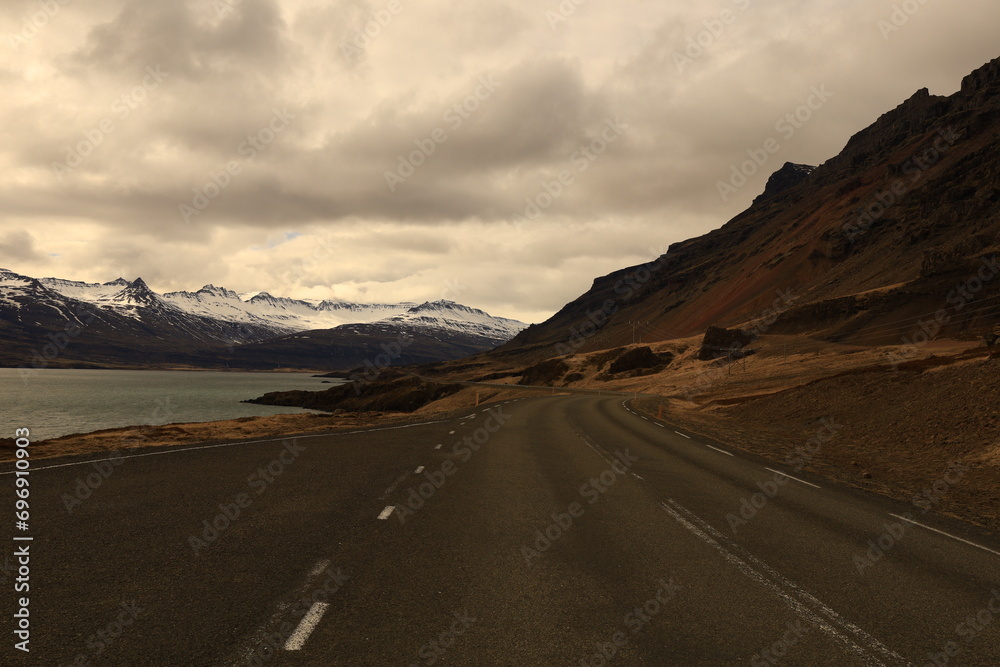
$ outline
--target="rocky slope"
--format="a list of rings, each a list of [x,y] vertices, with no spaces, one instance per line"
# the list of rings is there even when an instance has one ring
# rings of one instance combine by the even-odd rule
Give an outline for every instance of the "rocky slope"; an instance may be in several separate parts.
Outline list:
[[[815,169],[788,164],[769,181],[768,189],[748,210],[704,236],[671,245],[666,254],[647,265],[624,269],[595,280],[593,287],[544,323],[528,328],[498,352],[533,358],[608,348],[637,341],[664,340],[703,332],[708,326],[741,324],[774,333],[804,333],[826,339],[871,344],[896,342],[921,330],[920,316],[938,313],[945,321],[932,326],[933,334],[973,338],[998,322],[1000,215],[1000,62],[997,58],[964,79],[960,91],[949,97],[935,97],[923,89],[852,138],[841,153]]]

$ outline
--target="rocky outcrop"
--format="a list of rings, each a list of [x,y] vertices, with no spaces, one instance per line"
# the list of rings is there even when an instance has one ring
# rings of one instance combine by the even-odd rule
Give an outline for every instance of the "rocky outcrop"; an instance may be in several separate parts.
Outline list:
[[[783,167],[769,177],[764,192],[753,201],[754,205],[770,199],[802,183],[816,168],[812,166],[786,162]]]
[[[673,355],[669,353],[655,354],[650,347],[637,347],[626,352],[612,362],[609,368],[609,373],[616,374],[630,371],[656,369],[663,368],[673,361]]]
[[[746,356],[748,352],[748,347],[757,337],[752,333],[737,329],[727,329],[715,326],[707,328],[697,359],[705,361],[726,357],[734,359]]]

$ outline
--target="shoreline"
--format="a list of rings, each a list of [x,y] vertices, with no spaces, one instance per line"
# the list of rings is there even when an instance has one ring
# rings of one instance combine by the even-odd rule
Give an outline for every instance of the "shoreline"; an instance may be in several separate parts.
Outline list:
[[[105,429],[84,433],[72,434],[32,442],[32,458],[36,460],[105,452],[124,451],[156,447],[201,444],[216,444],[220,442],[247,440],[268,437],[288,437],[383,425],[405,424],[425,419],[427,415],[385,414],[335,414],[313,413],[288,413],[266,416],[255,416],[203,422],[179,422],[160,425],[142,425]],[[0,439],[0,462],[14,462],[14,439]]]
[[[418,423],[461,413],[472,407],[488,404],[503,397],[520,397],[531,393],[513,388],[492,391],[467,389],[411,412],[301,412],[200,422],[179,422],[161,425],[141,425],[106,429],[80,434],[73,434],[32,442],[32,458],[36,460],[78,455],[155,447],[206,444],[253,439],[339,432],[343,430]],[[0,437],[0,463],[14,461],[15,439]]]
[[[0,369],[21,370],[32,373],[54,370],[92,370],[125,371],[160,371],[183,372],[267,373],[290,374],[307,374],[326,377],[330,373],[343,373],[345,378],[350,371],[344,371],[324,369],[304,369],[290,368],[268,369],[249,369],[224,367],[216,368],[211,368],[184,366],[146,366],[142,367],[102,365],[79,365],[75,364],[63,365],[50,365],[43,368],[37,368],[25,366],[13,366],[0,364]]]

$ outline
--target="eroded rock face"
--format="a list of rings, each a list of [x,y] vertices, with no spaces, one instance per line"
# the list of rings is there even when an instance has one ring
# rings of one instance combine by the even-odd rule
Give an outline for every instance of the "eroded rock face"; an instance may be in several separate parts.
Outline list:
[[[609,369],[609,373],[614,374],[630,371],[653,369],[664,367],[673,361],[674,356],[669,352],[658,354],[654,353],[650,347],[639,347],[627,351],[613,362]]]
[[[698,355],[699,359],[705,361],[724,357],[741,358],[747,354],[746,348],[757,338],[754,334],[738,329],[728,329],[711,326],[706,330],[701,348]]]

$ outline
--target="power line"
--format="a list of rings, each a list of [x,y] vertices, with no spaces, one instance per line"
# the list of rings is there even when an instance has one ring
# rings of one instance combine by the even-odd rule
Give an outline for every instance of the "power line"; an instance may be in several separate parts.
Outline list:
[[[883,323],[869,327],[861,327],[866,330],[876,330],[888,327],[894,324],[905,322],[916,322],[928,316],[936,315],[942,308],[931,312]],[[984,301],[994,300],[1000,298],[1000,296],[994,296],[965,302],[965,305],[980,303]],[[978,312],[977,310],[963,312]]]

